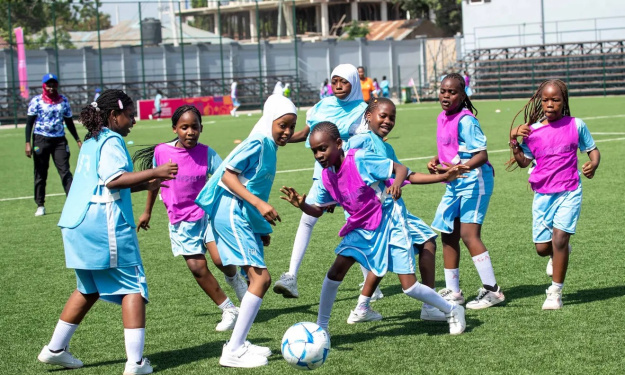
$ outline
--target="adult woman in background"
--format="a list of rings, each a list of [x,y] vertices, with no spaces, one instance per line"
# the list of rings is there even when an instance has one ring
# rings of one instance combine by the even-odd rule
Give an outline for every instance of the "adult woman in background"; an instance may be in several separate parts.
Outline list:
[[[70,171],[69,160],[70,155],[69,146],[65,137],[63,121],[80,148],[82,144],[75,127],[72,117],[72,112],[68,99],[58,93],[58,79],[56,75],[49,73],[42,78],[43,93],[32,98],[29,105],[27,114],[25,155],[34,160],[34,198],[38,207],[34,216],[45,216],[45,193],[50,157],[51,155],[59,174],[65,193],[68,194],[72,181],[72,175]],[[33,140],[31,146],[31,136],[34,132]]]

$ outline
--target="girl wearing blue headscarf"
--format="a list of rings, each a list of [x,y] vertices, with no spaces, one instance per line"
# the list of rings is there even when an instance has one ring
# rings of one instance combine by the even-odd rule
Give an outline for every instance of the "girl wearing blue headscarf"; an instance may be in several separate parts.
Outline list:
[[[334,69],[331,75],[331,83],[334,96],[327,97],[323,99],[307,112],[306,125],[304,129],[294,134],[289,142],[293,143],[306,141],[306,147],[310,147],[308,139],[310,133],[316,124],[327,121],[336,124],[341,137],[345,142],[365,124],[363,119],[367,105],[363,100],[359,76],[356,67],[350,64],[341,64]],[[275,284],[273,290],[287,298],[299,298],[297,287],[297,273],[311,237],[312,230],[318,219],[303,213],[300,221],[293,248],[290,264],[289,271],[282,274],[280,278]],[[315,161],[313,180],[313,184],[307,197],[307,202],[314,202],[314,193],[318,191],[316,184],[320,183],[322,168],[320,164]]]

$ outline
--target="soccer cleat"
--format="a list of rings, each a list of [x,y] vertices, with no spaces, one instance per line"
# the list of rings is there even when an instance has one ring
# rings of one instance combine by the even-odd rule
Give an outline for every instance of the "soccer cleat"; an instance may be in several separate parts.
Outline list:
[[[266,357],[262,355],[256,354],[252,351],[249,345],[244,345],[235,352],[231,352],[227,347],[227,342],[223,348],[221,357],[219,361],[219,365],[226,367],[249,368],[253,368],[267,365],[268,361]]]
[[[563,305],[562,300],[562,289],[555,285],[551,285],[546,291],[547,297],[544,303],[543,302],[542,310],[554,310],[561,309]]]
[[[553,276],[553,260],[550,256],[550,258],[547,264],[546,268],[546,272],[547,276]]]
[[[67,346],[63,351],[56,353],[50,351],[47,345],[43,347],[43,348],[38,357],[38,360],[43,363],[54,365],[58,365],[63,367],[72,369],[79,368],[83,366],[83,362],[74,357],[68,350]]]
[[[35,215],[36,217],[45,215],[46,211],[44,206],[38,206],[37,211],[36,209]]]
[[[248,286],[245,280],[243,280],[242,276],[237,272],[234,277],[233,279],[229,280],[229,278],[225,276],[225,280],[228,285],[234,290],[238,300],[241,301],[243,298],[246,292],[247,292]]]
[[[440,290],[439,290],[438,294],[442,297],[449,302],[455,303],[459,305],[461,305],[465,303],[465,299],[462,290],[459,291],[461,292],[454,292],[450,289],[448,288],[444,288]]]
[[[249,351],[257,355],[263,356],[264,357],[268,357],[272,355],[272,353],[269,347],[260,346],[252,344],[248,341],[245,341],[244,346],[248,348]]]
[[[473,301],[467,303],[466,308],[471,309],[484,309],[500,303],[505,301],[505,297],[501,290],[499,286],[496,292],[490,291],[484,288],[479,288],[477,298]]]
[[[422,320],[431,321],[446,321],[447,319],[445,313],[433,306],[425,304],[423,304],[420,317]]]
[[[446,314],[446,318],[449,325],[450,335],[458,335],[464,332],[466,327],[465,314],[465,309],[460,305],[454,305],[450,313]]]
[[[236,306],[232,308],[228,308],[223,310],[222,315],[222,321],[217,324],[215,330],[221,332],[227,331],[233,329],[237,320],[239,314],[239,310]]]
[[[150,362],[147,358],[143,358],[139,364],[132,362],[126,362],[125,369],[123,375],[147,374],[153,373],[153,369]]]
[[[383,319],[382,315],[371,308],[367,308],[366,310],[361,310],[357,308],[356,310],[352,310],[347,320],[347,324],[352,324],[373,321],[378,321]]]
[[[286,298],[298,298],[299,294],[297,288],[297,277],[287,273],[283,273],[273,287],[273,291],[278,294],[282,294]]]

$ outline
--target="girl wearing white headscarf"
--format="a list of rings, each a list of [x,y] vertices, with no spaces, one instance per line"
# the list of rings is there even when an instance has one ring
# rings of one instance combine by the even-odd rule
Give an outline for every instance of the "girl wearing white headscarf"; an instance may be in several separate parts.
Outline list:
[[[341,138],[346,141],[357,132],[364,122],[364,115],[367,105],[363,100],[359,76],[356,67],[350,64],[341,64],[334,69],[331,75],[332,90],[335,95],[324,98],[308,111],[305,128],[292,136],[290,143],[306,141],[306,146],[310,147],[308,140],[311,130],[316,124],[326,121],[334,123],[338,128]],[[303,213],[300,221],[293,248],[290,264],[289,271],[282,274],[279,280],[274,285],[274,292],[281,294],[288,298],[299,298],[297,287],[297,273],[311,237],[312,230],[318,219]],[[313,184],[307,197],[307,202],[314,202],[314,194],[320,190],[315,187],[320,183],[322,169],[319,163],[315,161],[315,165],[313,177]],[[346,89],[349,83],[349,91]]]
[[[274,87],[274,89],[272,95],[283,95],[284,89],[283,85],[281,81],[278,81]]]
[[[271,228],[280,218],[275,209],[267,203],[276,172],[277,146],[285,146],[294,131],[297,113],[296,108],[291,101],[280,94],[270,96],[264,104],[263,115],[252,130],[249,136],[230,153],[197,197],[196,202],[209,216],[222,264],[239,266],[245,270],[250,281],[249,287],[241,302],[239,313],[230,341],[224,346],[220,362],[221,366],[234,367],[256,367],[266,365],[268,356],[272,354],[269,348],[253,345],[245,340],[260,307],[263,297],[269,286],[270,278],[264,259],[264,247],[269,245]]]

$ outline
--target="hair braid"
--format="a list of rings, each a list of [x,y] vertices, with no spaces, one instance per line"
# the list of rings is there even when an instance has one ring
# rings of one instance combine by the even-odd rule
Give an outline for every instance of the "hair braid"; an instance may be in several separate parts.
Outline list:
[[[88,131],[84,139],[85,141],[91,138],[95,138],[96,140],[103,127],[107,127],[110,114],[114,111],[118,113],[122,111],[118,103],[121,102],[123,107],[126,108],[133,105],[133,101],[124,91],[116,89],[104,90],[95,102],[97,103],[97,107],[91,104],[84,106],[80,113],[80,120],[84,126]]]
[[[472,103],[465,91],[465,82],[464,77],[457,73],[451,73],[446,75],[443,81],[449,79],[454,79],[459,82],[461,94],[465,96],[462,102],[462,107],[467,108],[475,117],[479,113]]]
[[[324,134],[328,134],[332,137],[331,138],[335,140],[340,138],[340,133],[337,127],[334,123],[328,121],[324,121],[319,123],[314,126],[310,134],[310,136],[319,132],[326,133]]]

